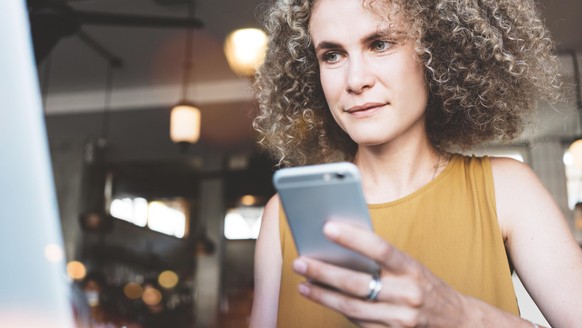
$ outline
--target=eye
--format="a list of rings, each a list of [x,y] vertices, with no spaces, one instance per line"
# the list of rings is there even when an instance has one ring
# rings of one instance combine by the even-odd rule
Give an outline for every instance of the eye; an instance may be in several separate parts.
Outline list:
[[[377,40],[372,43],[372,50],[380,52],[390,49],[391,45],[391,43],[387,41],[381,40]]]
[[[340,55],[339,53],[334,51],[331,51],[326,53],[322,56],[322,60],[327,63],[334,63],[340,60]]]

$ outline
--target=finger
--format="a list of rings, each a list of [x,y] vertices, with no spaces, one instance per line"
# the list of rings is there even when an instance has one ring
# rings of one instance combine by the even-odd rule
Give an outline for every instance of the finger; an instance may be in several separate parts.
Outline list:
[[[293,268],[295,272],[304,276],[309,280],[312,280],[351,295],[362,298],[366,297],[369,292],[368,287],[371,279],[371,275],[366,273],[351,270],[320,261],[304,257],[300,257],[293,262]]]
[[[409,271],[412,267],[414,262],[405,254],[392,245],[388,243],[372,231],[337,221],[328,221],[324,226],[324,232],[327,238],[346,248],[351,249],[363,255],[372,259],[383,266],[383,268],[395,273],[404,273]]]
[[[348,296],[344,294],[308,283],[303,283],[299,285],[299,292],[305,297],[315,302],[330,308],[340,313],[354,321],[360,323],[364,326],[376,326],[372,324],[381,322],[390,326],[404,326],[410,323],[415,318],[417,313],[412,309],[402,306],[385,303],[372,303]]]
[[[370,293],[370,283],[373,278],[370,274],[351,270],[309,258],[301,257],[293,262],[293,267],[296,272],[304,276],[309,280],[315,281],[345,293],[365,300]],[[387,302],[411,306],[418,306],[422,298],[422,293],[417,284],[406,276],[396,276],[389,274],[384,274],[380,277],[382,287],[376,299],[379,302]]]

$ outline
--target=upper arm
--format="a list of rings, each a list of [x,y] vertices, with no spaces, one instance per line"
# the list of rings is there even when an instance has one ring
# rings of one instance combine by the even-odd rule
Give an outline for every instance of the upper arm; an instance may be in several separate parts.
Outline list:
[[[573,326],[582,321],[582,314],[577,307],[578,300],[582,292],[582,253],[571,232],[561,211],[551,196],[531,169],[522,163],[506,158],[492,158],[491,162],[493,172],[498,218],[507,249],[517,272],[527,290],[550,323],[556,327]]]
[[[275,327],[277,319],[278,303],[282,262],[282,256],[280,244],[279,227],[279,197],[276,195],[269,200],[265,208],[263,214],[259,236],[256,243],[254,271],[255,279],[255,287],[253,304],[250,327]]]

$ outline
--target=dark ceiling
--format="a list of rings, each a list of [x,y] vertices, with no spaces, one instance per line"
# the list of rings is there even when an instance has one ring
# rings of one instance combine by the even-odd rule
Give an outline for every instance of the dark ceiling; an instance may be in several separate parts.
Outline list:
[[[87,36],[108,52],[122,61],[121,67],[114,70],[110,110],[165,108],[171,107],[180,97],[180,82],[183,76],[185,28],[140,27],[112,25],[108,26],[83,24],[81,30],[83,34],[75,33],[60,40],[39,66],[41,81],[45,87],[47,113],[51,115],[102,111],[104,106],[104,94],[107,65],[107,59],[87,43],[83,36]],[[243,138],[253,139],[248,112],[254,107],[248,79],[236,76],[228,67],[223,51],[223,43],[226,36],[232,30],[243,27],[258,27],[262,3],[272,0],[196,0],[194,18],[203,23],[204,27],[194,30],[194,68],[189,95],[202,107],[212,108],[214,116],[219,115],[222,119],[213,119],[204,127],[208,133],[225,134],[224,138],[202,134],[202,138],[218,138],[220,143],[238,143]],[[187,19],[187,0],[71,0],[66,3],[75,10],[132,15],[143,15],[170,18]],[[566,52],[572,50],[582,53],[582,0],[546,0],[539,3],[546,21],[558,43],[559,51]],[[60,1],[56,0],[29,0],[34,1]]]

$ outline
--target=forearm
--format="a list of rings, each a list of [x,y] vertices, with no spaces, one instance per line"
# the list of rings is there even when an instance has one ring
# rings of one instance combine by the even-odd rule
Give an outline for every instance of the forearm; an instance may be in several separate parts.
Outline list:
[[[466,319],[465,327],[501,327],[524,328],[542,328],[542,327],[524,319],[501,310],[487,303],[473,297],[465,296],[464,299],[464,311]]]
[[[249,324],[249,328],[261,328],[276,327],[277,317],[277,308],[273,309],[272,307],[260,306],[256,303],[254,303],[251,315]]]
[[[273,197],[267,204],[264,211],[260,233],[256,243],[255,254],[255,289],[253,305],[250,324],[250,328],[265,328],[276,327],[282,261],[282,257],[280,245],[278,219],[279,203],[277,197]]]

